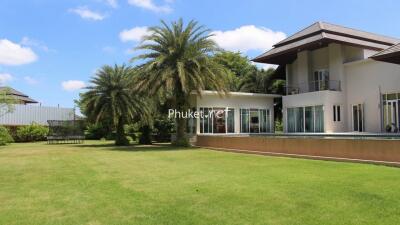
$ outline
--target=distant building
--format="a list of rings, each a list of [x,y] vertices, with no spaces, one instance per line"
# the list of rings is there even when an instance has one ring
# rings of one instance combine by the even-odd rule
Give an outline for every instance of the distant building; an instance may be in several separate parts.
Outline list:
[[[0,125],[11,126],[15,126],[28,125],[34,123],[42,125],[48,125],[47,120],[74,120],[76,116],[73,108],[47,107],[42,106],[35,100],[31,98],[27,95],[23,93],[12,88],[6,87],[0,87],[0,91],[6,90],[8,95],[15,99],[18,103],[14,105],[14,109],[12,112],[3,114],[0,115]]]

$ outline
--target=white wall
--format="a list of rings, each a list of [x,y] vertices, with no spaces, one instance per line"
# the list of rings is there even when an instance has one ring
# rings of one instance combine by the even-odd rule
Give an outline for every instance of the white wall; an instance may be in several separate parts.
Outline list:
[[[235,133],[240,133],[240,109],[243,108],[270,109],[272,123],[273,125],[274,117],[274,108],[273,97],[261,96],[228,96],[222,97],[218,95],[204,95],[200,97],[198,96],[196,100],[197,110],[199,111],[201,107],[219,107],[223,108],[227,107],[235,109]],[[201,132],[200,131],[200,120],[197,120],[197,133]]]
[[[74,110],[71,108],[46,107],[34,105],[14,105],[14,111],[0,116],[0,124],[5,125],[29,125],[35,123],[42,125],[48,125],[47,120],[74,120]]]
[[[380,99],[379,87],[381,89],[381,93],[400,92],[400,65],[380,62],[368,59],[363,61],[350,63],[345,65],[345,70],[347,86],[347,99],[348,105],[364,103],[364,113],[365,131],[370,132],[381,132],[381,122]],[[348,118],[351,118],[351,108],[349,106],[348,108],[347,112]],[[351,121],[348,125],[348,129],[352,130],[352,124]]]

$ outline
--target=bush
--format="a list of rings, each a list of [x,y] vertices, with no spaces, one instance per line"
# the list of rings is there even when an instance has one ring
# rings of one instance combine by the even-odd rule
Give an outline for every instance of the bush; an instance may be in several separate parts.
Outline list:
[[[8,129],[2,126],[0,126],[0,145],[6,145],[6,144],[14,142],[13,138],[12,137],[9,133]]]
[[[283,132],[283,124],[281,120],[276,120],[275,123],[275,132]]]
[[[17,141],[22,142],[28,142],[41,141],[45,141],[46,139],[47,133],[48,135],[49,130],[47,127],[36,124],[31,124],[31,125],[19,127],[16,134],[17,136]]]
[[[102,138],[106,138],[109,132],[108,131],[103,125],[99,123],[100,124],[89,124],[85,132],[85,138],[89,140],[98,140]]]

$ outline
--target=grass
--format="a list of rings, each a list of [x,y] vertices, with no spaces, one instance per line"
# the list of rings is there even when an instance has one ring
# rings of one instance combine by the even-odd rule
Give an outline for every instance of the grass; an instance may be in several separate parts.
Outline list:
[[[0,224],[9,225],[19,224],[40,225],[69,224],[73,225],[154,224],[297,224],[335,225],[340,224],[398,224],[400,220],[400,169],[382,166],[261,156],[221,152],[193,148],[179,149],[166,146],[142,147],[138,146],[117,148],[108,143],[96,142],[89,142],[79,145],[48,145],[44,143],[26,144],[14,144],[0,148]]]

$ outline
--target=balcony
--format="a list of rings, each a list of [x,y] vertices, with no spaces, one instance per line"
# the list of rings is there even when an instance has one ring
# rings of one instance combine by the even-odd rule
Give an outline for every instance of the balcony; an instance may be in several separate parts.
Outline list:
[[[328,90],[333,91],[341,91],[341,82],[336,80],[323,80],[321,81],[313,81],[309,82],[299,83],[298,86],[286,86],[286,95],[291,95],[304,93],[322,91]]]

